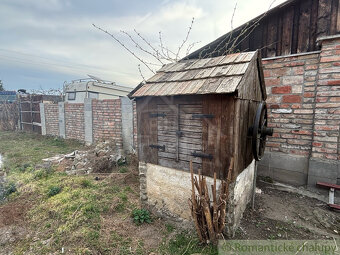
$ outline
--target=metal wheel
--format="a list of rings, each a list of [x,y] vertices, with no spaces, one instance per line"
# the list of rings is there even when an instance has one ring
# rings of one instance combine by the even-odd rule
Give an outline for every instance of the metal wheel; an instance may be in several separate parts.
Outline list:
[[[255,160],[258,161],[263,157],[265,149],[266,141],[267,136],[272,136],[273,132],[273,128],[268,128],[268,120],[266,103],[265,102],[261,102],[258,107],[255,118],[253,127],[251,128],[252,144],[252,149]]]

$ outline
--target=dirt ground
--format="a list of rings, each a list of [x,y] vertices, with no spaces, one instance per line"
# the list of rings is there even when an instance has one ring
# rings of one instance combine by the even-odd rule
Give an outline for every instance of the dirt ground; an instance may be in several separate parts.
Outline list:
[[[25,219],[26,213],[30,206],[28,201],[23,199],[16,201],[7,203],[3,205],[0,205],[0,247],[2,247],[0,254],[10,254],[11,247],[10,246],[14,243],[27,237],[29,231],[26,225]]]
[[[273,185],[259,181],[257,186],[261,189],[261,194],[256,194],[256,203],[255,210],[248,208],[244,214],[240,227],[234,239],[323,239],[340,238],[340,212],[331,211],[326,204],[318,200],[297,194],[275,189]]]

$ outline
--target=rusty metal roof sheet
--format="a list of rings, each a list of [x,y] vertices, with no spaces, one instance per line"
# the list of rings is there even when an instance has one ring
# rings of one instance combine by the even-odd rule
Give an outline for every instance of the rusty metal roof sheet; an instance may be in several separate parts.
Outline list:
[[[219,57],[194,60],[184,60],[176,63],[172,63],[164,66],[143,85],[134,90],[130,95],[132,97],[155,96],[181,95],[198,94],[230,93],[235,92],[251,62],[257,52],[247,52],[245,53],[237,53]]]

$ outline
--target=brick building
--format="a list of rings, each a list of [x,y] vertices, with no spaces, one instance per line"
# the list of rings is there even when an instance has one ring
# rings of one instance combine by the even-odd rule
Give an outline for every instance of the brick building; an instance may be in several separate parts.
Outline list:
[[[340,0],[290,0],[239,27],[189,55],[188,59],[212,57],[242,51],[261,49],[263,66],[268,99],[270,125],[275,128],[274,136],[268,140],[265,158],[259,162],[259,173],[280,181],[296,185],[307,185],[313,189],[317,180],[340,184],[340,66]]]

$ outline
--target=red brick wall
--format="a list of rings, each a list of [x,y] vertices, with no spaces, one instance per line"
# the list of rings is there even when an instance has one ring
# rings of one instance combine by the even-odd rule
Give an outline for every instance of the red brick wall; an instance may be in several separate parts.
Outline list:
[[[58,110],[58,104],[44,104],[45,114],[46,132],[47,135],[50,135],[59,136],[59,129]]]
[[[340,39],[336,40],[323,42],[321,53],[310,54],[298,56],[285,57],[263,60],[264,74],[268,97],[267,101],[269,108],[269,122],[271,127],[274,127],[275,132],[273,137],[269,138],[267,150],[270,151],[328,159],[340,159],[339,152],[340,96]]]
[[[118,146],[122,147],[122,134],[121,130],[122,126],[121,121],[121,103],[120,99],[116,99],[112,100],[92,100],[93,132],[93,137],[94,141],[109,140],[107,139],[114,140]]]
[[[322,41],[322,47],[320,57],[319,71],[317,84],[315,116],[315,123],[313,145],[312,157],[316,158],[331,159],[335,160],[340,158],[339,138],[340,116],[340,38],[336,39]]]
[[[84,140],[85,138],[84,123],[84,104],[78,103],[65,103],[65,118],[66,134],[66,138],[71,139]]]

